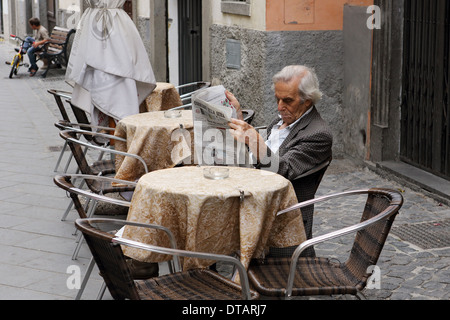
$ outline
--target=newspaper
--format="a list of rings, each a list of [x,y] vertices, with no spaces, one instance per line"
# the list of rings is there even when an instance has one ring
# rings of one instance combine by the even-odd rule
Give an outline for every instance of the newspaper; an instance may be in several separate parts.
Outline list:
[[[192,106],[194,125],[194,140],[195,162],[200,165],[228,165],[232,166],[245,165],[246,161],[247,151],[245,144],[236,141],[230,133],[228,123],[231,118],[236,118],[236,111],[225,95],[225,88],[221,85],[203,89],[192,95]]]

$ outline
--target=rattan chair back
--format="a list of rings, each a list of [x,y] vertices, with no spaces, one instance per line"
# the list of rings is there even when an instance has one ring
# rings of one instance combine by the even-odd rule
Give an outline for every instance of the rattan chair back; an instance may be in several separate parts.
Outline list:
[[[317,191],[325,173],[333,159],[330,157],[320,164],[291,181],[293,186],[299,203],[313,199]],[[307,239],[311,239],[313,235],[314,204],[312,204],[301,208],[304,227]],[[291,257],[296,247],[295,245],[294,247],[282,248],[270,248],[269,255],[275,257]],[[309,247],[303,252],[302,256],[313,257],[316,255],[313,247]]]
[[[327,158],[324,162],[292,181],[293,186],[297,197],[298,202],[302,202],[313,199],[317,191],[325,173],[329,166],[332,160],[331,158]],[[301,209],[303,217],[307,239],[311,239],[312,237],[313,216],[314,212],[314,204],[308,206]]]
[[[403,200],[398,192],[394,192],[386,190],[376,189],[368,192],[367,199],[361,219],[361,223],[365,222],[377,216],[384,216],[378,221],[370,224],[365,228],[357,232],[355,239],[349,258],[345,264],[346,270],[356,278],[362,279],[361,284],[365,284],[368,276],[367,269],[371,266],[375,266],[377,263],[392,225],[394,221]]]
[[[64,103],[62,102],[62,98],[66,99],[70,99],[71,97],[71,92],[63,91],[54,89],[50,89],[49,88],[48,93],[52,94],[54,98],[60,112],[63,120],[70,123],[71,121],[68,115],[66,108],[64,107]]]
[[[126,300],[124,299],[136,300],[140,299],[129,268],[127,264],[120,245],[112,243],[112,239],[115,237],[113,233],[106,232],[94,227],[86,220],[76,219],[76,227],[82,232],[96,263],[101,275],[102,276],[111,295],[116,300]]]
[[[299,245],[290,258],[279,258],[253,259],[249,271],[249,278],[255,289],[263,295],[283,297],[313,295],[351,294],[362,297],[361,290],[365,288],[370,274],[369,267],[376,265],[393,222],[403,203],[403,197],[398,191],[385,189],[371,189],[345,192],[321,197],[298,204],[279,213],[280,214],[312,204],[336,198],[347,196],[366,194],[367,197],[361,219],[358,224],[329,233],[306,241]],[[333,258],[321,257],[301,257],[302,253],[308,248],[323,242],[352,233],[356,233],[352,248],[346,261],[342,263]]]

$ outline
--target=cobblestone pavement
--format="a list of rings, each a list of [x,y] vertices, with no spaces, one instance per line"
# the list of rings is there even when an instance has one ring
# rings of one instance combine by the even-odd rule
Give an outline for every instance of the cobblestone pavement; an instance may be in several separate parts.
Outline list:
[[[369,299],[390,299],[394,300],[413,299],[441,299],[448,300],[450,296],[450,255],[449,238],[450,230],[448,224],[450,216],[450,208],[436,201],[397,183],[383,178],[366,168],[357,166],[349,160],[337,160],[335,167],[331,167],[320,186],[317,196],[330,193],[370,187],[385,187],[401,191],[404,198],[404,204],[394,222],[393,227],[377,264],[381,272],[381,289],[365,290],[364,294]],[[334,229],[356,223],[362,207],[349,199],[338,203],[334,202],[335,206],[324,206],[316,205],[316,212],[314,223],[315,236]],[[331,255],[348,251],[353,239],[347,237],[323,248],[317,248],[318,255],[322,254]],[[424,228],[414,228],[422,225]],[[433,243],[432,238],[438,238]]]
[[[66,222],[61,221],[61,217],[69,201],[66,194],[53,185],[54,168],[62,143],[53,122],[61,117],[52,96],[45,91],[50,88],[71,90],[64,82],[64,69],[50,71],[46,80],[39,77],[30,78],[23,68],[14,79],[9,79],[9,66],[0,60],[0,109],[2,122],[0,129],[0,147],[2,151],[0,172],[0,299],[34,299],[49,300],[73,299],[77,292],[67,287],[67,266],[74,265],[80,267],[83,273],[91,255],[84,246],[77,261],[72,260],[71,255],[75,245],[73,219],[77,216],[73,211]],[[366,167],[355,164],[349,159],[335,159],[327,172],[319,189],[318,196],[336,192],[374,187],[385,187],[400,190],[406,200],[395,221],[378,264],[381,273],[379,289],[365,290],[364,294],[368,299],[385,300],[419,299],[424,300],[448,300],[450,296],[450,245],[449,234],[450,208],[421,193],[380,176]],[[315,236],[358,222],[362,211],[361,203],[348,198],[343,201],[317,205],[313,231]],[[347,237],[316,247],[317,254],[330,256],[342,261],[353,241],[352,237]],[[99,276],[94,272],[83,299],[95,299],[101,284]],[[14,53],[13,46],[4,41],[0,41],[0,59],[8,62]],[[342,299],[342,297],[326,297],[333,299]]]

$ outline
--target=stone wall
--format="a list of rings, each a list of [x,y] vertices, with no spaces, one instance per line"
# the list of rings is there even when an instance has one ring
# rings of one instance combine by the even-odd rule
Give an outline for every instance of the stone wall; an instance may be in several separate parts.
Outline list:
[[[343,31],[305,31],[267,32],[241,28],[237,26],[231,26],[212,25],[211,30],[211,77],[216,83],[221,83],[237,96],[244,108],[254,109],[257,113],[253,124],[257,126],[265,125],[277,114],[276,103],[273,93],[271,77],[286,65],[295,64],[303,64],[314,68],[321,84],[321,89],[324,95],[322,101],[316,106],[324,119],[329,123],[334,135],[334,150],[335,157],[343,153],[342,135],[343,131],[341,114],[342,110],[344,68],[343,37]],[[226,39],[238,40],[241,45],[241,69],[227,69]]]
[[[369,119],[371,86],[370,79],[371,79],[372,47],[372,31],[366,27],[367,15],[365,7],[345,6],[344,12],[344,96],[342,110],[343,126],[345,130],[343,133],[342,139],[345,145],[345,153],[357,159],[364,160],[369,152],[366,148],[369,146],[370,138],[370,130]]]

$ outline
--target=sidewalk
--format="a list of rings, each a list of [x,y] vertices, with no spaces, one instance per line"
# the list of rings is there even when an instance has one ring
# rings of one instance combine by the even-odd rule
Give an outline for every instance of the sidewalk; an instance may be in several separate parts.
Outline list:
[[[75,245],[74,227],[73,222],[77,215],[73,210],[66,221],[60,221],[69,201],[65,193],[53,184],[54,168],[63,143],[54,124],[60,117],[53,97],[46,90],[51,88],[71,90],[64,82],[64,70],[50,70],[46,79],[39,78],[40,72],[32,79],[23,68],[13,80],[8,78],[10,67],[3,62],[9,61],[14,54],[13,47],[5,41],[0,41],[0,108],[2,123],[0,127],[0,147],[2,151],[0,172],[0,299],[43,300],[60,300],[73,299],[77,292],[68,288],[66,282],[70,276],[67,272],[68,266],[79,266],[83,275],[91,256],[86,246],[81,249],[78,261],[70,259]],[[385,187],[401,190],[406,200],[394,224],[378,264],[381,272],[381,289],[365,290],[367,299],[388,300],[419,299],[444,300],[450,299],[450,208],[418,192],[383,178],[366,168],[357,166],[350,159],[335,159],[327,172],[319,189],[318,195],[354,189],[373,187]],[[343,201],[332,207],[316,206],[314,231],[316,236],[343,226],[358,222],[362,210],[347,212],[348,201]],[[347,249],[352,240],[345,238],[315,249],[318,254],[335,255]],[[94,271],[82,299],[95,299],[102,282],[98,274]],[[107,293],[104,299],[111,299]]]

